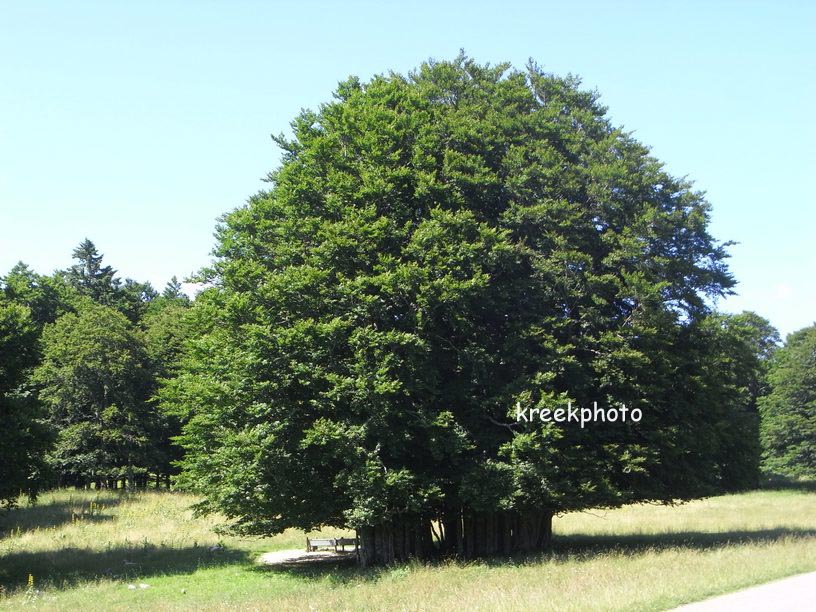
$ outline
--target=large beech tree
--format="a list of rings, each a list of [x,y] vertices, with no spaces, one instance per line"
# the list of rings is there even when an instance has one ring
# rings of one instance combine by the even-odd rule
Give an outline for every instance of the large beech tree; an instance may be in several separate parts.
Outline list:
[[[184,421],[184,483],[206,496],[200,508],[225,513],[239,532],[263,534],[327,524],[351,526],[361,533],[363,563],[385,563],[438,550],[470,556],[540,549],[548,542],[554,513],[645,500],[667,502],[710,494],[731,486],[721,450],[738,403],[733,380],[722,380],[713,366],[723,356],[705,299],[727,293],[733,282],[725,266],[726,250],[707,233],[709,204],[687,182],[670,176],[644,145],[611,124],[595,93],[580,89],[578,79],[552,76],[531,63],[525,70],[480,65],[462,56],[451,62],[428,62],[407,76],[391,74],[363,83],[353,77],[339,85],[332,101],[293,120],[293,137],[274,139],[285,152],[280,167],[268,176],[271,187],[222,219],[213,266],[204,276],[212,285],[192,307],[193,341],[178,374],[163,390],[164,405]],[[565,408],[569,400],[575,405],[626,406],[643,410],[640,423],[516,423],[514,407]]]

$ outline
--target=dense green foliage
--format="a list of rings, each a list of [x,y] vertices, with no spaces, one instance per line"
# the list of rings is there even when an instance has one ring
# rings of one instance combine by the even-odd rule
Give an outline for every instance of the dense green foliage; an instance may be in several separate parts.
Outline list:
[[[40,360],[39,338],[44,327],[66,313],[72,311],[80,296],[58,275],[47,277],[38,275],[23,263],[19,263],[0,281],[0,370],[0,478],[0,503],[14,504],[21,493],[34,497],[41,487],[48,484],[52,473],[48,468],[46,455],[54,438],[52,429],[47,423],[45,412],[37,397],[37,389],[31,382],[31,373]]]
[[[184,341],[186,312],[189,302],[175,276],[160,297],[147,283],[118,279],[113,269],[105,264],[93,243],[86,239],[73,252],[77,264],[48,276],[39,275],[20,262],[2,280],[0,297],[2,358],[2,441],[0,498],[13,502],[21,492],[34,493],[39,486],[55,482],[103,486],[144,485],[147,475],[166,478],[177,470],[171,463],[179,457],[179,448],[170,440],[178,431],[178,421],[161,413],[151,400],[161,377],[170,376]]]
[[[746,411],[746,375],[735,365],[725,377],[716,371],[736,333],[709,316],[706,298],[725,294],[733,283],[725,265],[726,251],[707,233],[708,203],[685,182],[669,176],[643,145],[610,124],[595,94],[579,89],[577,80],[547,75],[531,64],[525,72],[479,65],[462,57],[453,62],[428,63],[407,77],[391,74],[364,84],[354,78],[340,84],[333,100],[293,121],[294,139],[276,138],[285,153],[281,167],[268,176],[272,187],[224,218],[209,281],[214,285],[194,305],[195,342],[178,376],[164,390],[164,403],[184,420],[185,482],[207,496],[203,508],[225,512],[241,531],[258,534],[328,523],[358,527],[379,560],[426,553],[432,517],[444,523],[443,544],[470,554],[542,545],[552,512],[641,500],[673,501],[743,485],[731,462],[755,452],[756,443],[733,435],[731,420]],[[641,423],[514,423],[514,407],[565,408],[569,400],[576,406],[628,407],[643,410]]]
[[[174,278],[162,294],[151,303],[143,319],[144,332],[143,337],[151,374],[151,412],[156,420],[153,441],[153,471],[158,475],[170,476],[178,472],[175,462],[181,458],[181,448],[173,441],[180,432],[180,423],[176,415],[167,414],[160,410],[157,402],[153,401],[160,381],[174,376],[190,334],[190,325],[188,319],[189,298],[180,291],[179,283]]]
[[[41,385],[40,398],[49,408],[51,422],[58,427],[58,439],[52,455],[55,466],[66,482],[71,484],[92,481],[100,482],[127,477],[132,483],[136,476],[142,476],[150,461],[149,455],[152,430],[156,428],[147,405],[150,392],[150,372],[144,347],[124,316],[108,307],[94,304],[82,308],[78,314],[68,314],[46,329],[43,338],[43,361],[36,372],[35,381]]]
[[[724,413],[725,419],[721,424],[721,435],[717,461],[724,490],[741,490],[758,485],[760,457],[758,402],[768,391],[766,382],[768,363],[778,345],[779,335],[767,320],[751,312],[744,312],[737,315],[713,315],[708,317],[705,334],[707,355],[699,355],[707,380],[709,401],[731,406],[731,410]]]
[[[772,361],[768,377],[770,393],[761,400],[762,423],[763,467],[768,473],[795,478],[816,478],[816,326],[810,326],[789,336],[784,347],[777,352]]]
[[[131,322],[138,323],[144,315],[148,304],[159,295],[149,283],[138,282],[128,278],[123,281],[116,276],[116,271],[109,265],[102,265],[103,257],[90,240],[86,239],[72,252],[76,263],[63,272],[64,279],[81,295],[88,297],[95,303],[115,308],[127,316]]]
[[[0,507],[14,504],[21,493],[34,497],[42,482],[45,469],[44,454],[50,439],[47,431],[39,421],[38,407],[25,385],[26,375],[36,360],[36,327],[31,318],[29,309],[24,306],[9,302],[0,293]]]
[[[21,261],[3,278],[3,293],[9,301],[25,306],[30,310],[32,320],[36,326],[39,334],[45,325],[53,322],[65,313],[74,311],[81,300],[79,295],[73,287],[59,273],[52,276],[45,276],[37,274]]]

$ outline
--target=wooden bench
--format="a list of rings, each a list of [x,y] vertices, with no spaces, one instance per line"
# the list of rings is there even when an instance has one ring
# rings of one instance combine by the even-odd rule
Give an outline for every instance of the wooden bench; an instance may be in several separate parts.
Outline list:
[[[357,548],[357,538],[310,538],[306,537],[306,552],[313,552],[318,550],[318,548],[334,548],[335,552],[339,552],[338,548],[344,551],[346,545],[354,545],[356,552]]]
[[[353,545],[356,552],[358,547],[358,543],[357,538],[344,538],[342,537],[335,540],[335,550],[337,550],[337,546],[340,546],[342,551],[345,551],[345,546],[347,545],[351,546]]]

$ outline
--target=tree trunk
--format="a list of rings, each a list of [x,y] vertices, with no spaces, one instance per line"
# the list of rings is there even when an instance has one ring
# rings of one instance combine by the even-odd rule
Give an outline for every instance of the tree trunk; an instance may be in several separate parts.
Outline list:
[[[377,565],[388,565],[413,558],[428,558],[433,550],[433,544],[430,520],[418,517],[402,517],[398,520],[362,528],[357,531],[360,544],[359,552],[359,562],[362,567]]]
[[[539,552],[545,550],[551,542],[553,513],[546,510],[526,510],[519,512],[478,512],[466,511],[460,515],[457,511],[450,511],[443,516],[442,521],[444,535],[440,549],[445,554],[457,554],[466,559],[517,553]],[[434,553],[430,520],[416,517],[407,517],[391,522],[362,528],[357,531],[360,544],[359,561],[361,566],[387,565],[413,558],[427,559]]]
[[[552,512],[539,510],[528,510],[520,513],[517,517],[517,534],[514,534],[514,543],[513,550],[519,552],[533,552],[542,551],[550,544],[552,533]]]
[[[513,517],[508,513],[500,513],[497,518],[497,544],[498,552],[504,556],[508,556],[512,553],[513,547],[512,533],[513,529]]]
[[[518,552],[531,552],[544,551],[550,542],[552,531],[552,512],[540,510],[530,510],[521,512],[466,512],[463,519],[464,541],[462,556],[467,559],[496,555],[507,555]]]
[[[440,522],[442,531],[442,540],[440,546],[440,553],[445,556],[461,555],[463,546],[462,515],[459,509],[448,510],[443,514]]]

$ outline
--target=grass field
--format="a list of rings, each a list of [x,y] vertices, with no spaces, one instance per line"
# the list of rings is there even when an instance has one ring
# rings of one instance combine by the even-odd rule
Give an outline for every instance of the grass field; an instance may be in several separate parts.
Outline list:
[[[242,539],[218,536],[212,529],[219,519],[193,518],[188,508],[196,500],[185,494],[152,492],[135,494],[58,491],[43,496],[35,507],[24,506],[0,517],[0,609],[107,610],[239,609],[244,610],[422,610],[445,609],[490,610],[647,610],[662,609],[800,572],[816,570],[816,493],[806,490],[776,490],[718,497],[677,507],[633,506],[617,510],[570,514],[554,520],[555,546],[547,555],[469,563],[408,564],[386,569],[362,571],[351,565],[261,567],[255,562],[262,552],[304,547],[304,533],[290,531],[270,539]]]

